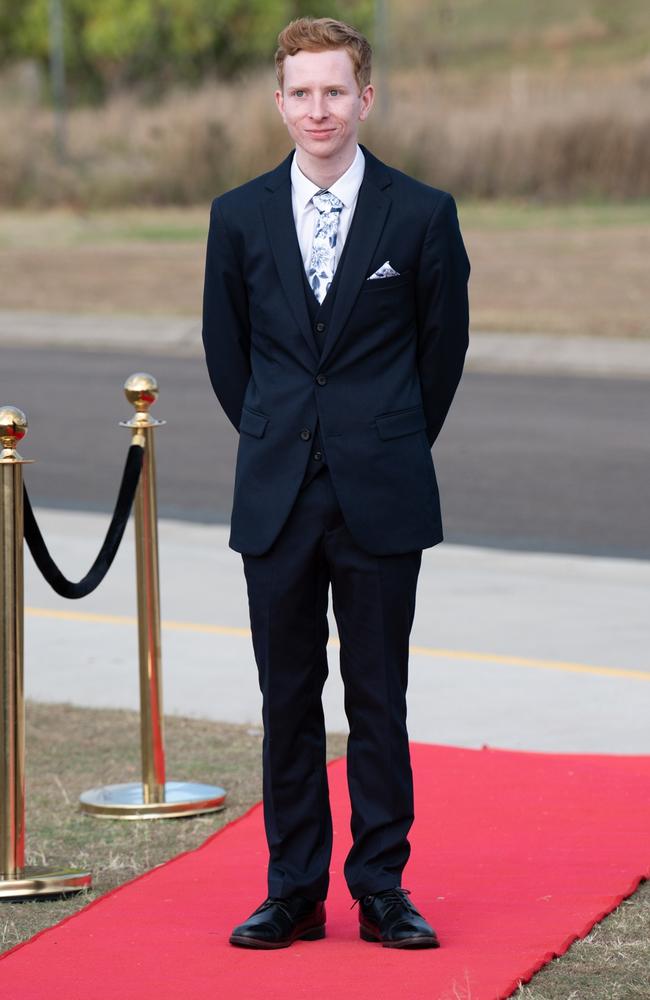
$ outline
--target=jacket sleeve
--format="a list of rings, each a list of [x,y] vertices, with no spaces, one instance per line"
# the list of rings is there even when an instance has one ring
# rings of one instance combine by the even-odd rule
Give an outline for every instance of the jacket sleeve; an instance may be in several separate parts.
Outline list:
[[[452,196],[445,193],[430,220],[422,249],[417,279],[418,353],[418,369],[426,418],[429,444],[433,444],[441,430],[461,377],[468,341],[469,313],[467,288],[470,266],[459,228],[455,202]]]
[[[217,198],[212,205],[207,247],[204,289],[202,334],[208,371],[216,395],[227,416],[235,428],[239,428],[243,401],[250,374],[250,331],[247,290],[242,271],[242,262],[236,251]]]

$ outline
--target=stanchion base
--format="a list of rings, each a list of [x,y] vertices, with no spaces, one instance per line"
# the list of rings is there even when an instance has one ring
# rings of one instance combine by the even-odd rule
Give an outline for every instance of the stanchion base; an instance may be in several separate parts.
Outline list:
[[[226,791],[221,787],[192,782],[166,782],[164,800],[160,802],[145,802],[143,785],[139,783],[120,784],[105,786],[84,792],[80,798],[80,806],[83,811],[101,817],[119,819],[158,819],[197,815],[201,813],[221,811],[225,806]]]
[[[92,877],[91,873],[76,869],[50,869],[43,867],[29,866],[12,875],[0,874],[0,899],[17,897],[53,895],[75,893],[90,887],[92,882]]]

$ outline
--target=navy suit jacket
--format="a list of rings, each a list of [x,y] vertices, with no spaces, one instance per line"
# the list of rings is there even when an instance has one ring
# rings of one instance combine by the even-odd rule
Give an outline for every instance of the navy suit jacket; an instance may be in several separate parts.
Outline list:
[[[312,329],[305,294],[303,266],[292,213],[290,169],[293,152],[274,170],[218,197],[212,205],[205,274],[203,338],[209,375],[217,397],[239,435],[229,546],[248,555],[263,555],[279,534],[299,491],[311,453],[317,420],[332,481],[347,526],[358,545],[374,555],[389,555],[433,546],[442,539],[440,503],[430,448],[441,429],[460,379],[468,342],[468,260],[461,236],[453,197],[383,164],[362,146],[366,164],[322,352]],[[387,259],[399,276],[367,280]]]

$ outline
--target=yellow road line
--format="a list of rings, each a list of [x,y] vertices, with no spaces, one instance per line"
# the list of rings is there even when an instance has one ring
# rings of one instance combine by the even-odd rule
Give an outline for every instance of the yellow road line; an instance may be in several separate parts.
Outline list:
[[[137,618],[133,616],[117,615],[35,608],[28,607],[24,609],[27,617],[46,618],[67,621],[77,621],[89,623],[112,624],[137,626]],[[197,623],[191,623],[163,620],[161,624],[162,628],[174,631],[185,631],[210,634],[232,635],[250,637],[250,629]]]
[[[560,661],[428,647],[412,645],[409,652],[414,655],[440,659],[508,666],[621,678],[642,681],[650,681],[650,671],[638,671],[629,669],[598,666],[565,661]],[[138,626],[136,616],[114,615],[27,607],[24,612],[28,617],[92,623]],[[231,636],[250,637],[250,628],[162,620],[162,628],[167,630]],[[330,645],[339,646],[339,640],[333,636],[329,641]]]
[[[439,649],[417,646],[409,646],[412,654],[439,658],[490,663],[508,666],[516,666],[537,669],[615,677],[620,677],[637,680],[650,681],[650,672],[630,669],[605,667],[583,664],[567,661],[559,661],[549,660],[457,650]]]
[[[130,616],[113,615],[70,611],[25,607],[25,613],[26,617],[42,618],[69,621],[76,621],[100,623],[133,625],[137,624],[137,618]]]

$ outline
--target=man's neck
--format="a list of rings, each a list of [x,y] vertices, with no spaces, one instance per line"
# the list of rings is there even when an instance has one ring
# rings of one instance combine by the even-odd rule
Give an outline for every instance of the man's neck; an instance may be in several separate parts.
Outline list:
[[[356,143],[352,152],[346,152],[339,158],[335,160],[321,160],[307,155],[297,146],[296,151],[296,163],[305,176],[320,188],[329,189],[347,171],[354,161],[357,151]]]

